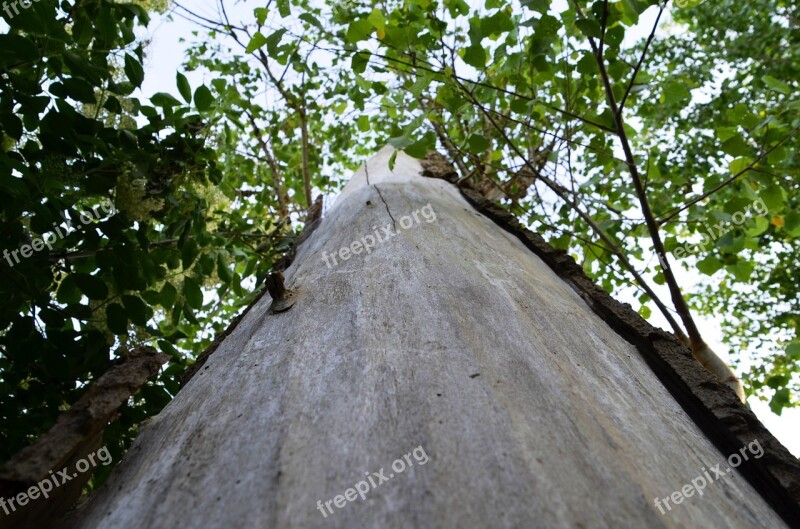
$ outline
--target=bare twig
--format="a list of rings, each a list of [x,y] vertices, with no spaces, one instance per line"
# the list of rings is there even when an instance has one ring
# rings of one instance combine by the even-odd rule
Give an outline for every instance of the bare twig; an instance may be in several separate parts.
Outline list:
[[[649,35],[639,60],[632,73],[627,87],[622,98],[621,99],[619,105],[619,112],[622,112],[626,102],[635,83],[636,78],[644,62],[646,55],[653,40],[666,4],[666,3],[659,6],[659,11],[650,34]]]
[[[800,130],[800,124],[791,130],[786,136],[773,146],[759,154],[749,165],[736,173],[732,176],[703,194],[695,198],[661,218],[658,222],[659,226],[664,225],[685,210],[731,184],[748,171],[753,170],[753,167],[778,148],[790,138],[794,138],[796,133]]]
[[[582,209],[577,202],[570,197],[567,190],[537,170],[531,161],[527,159],[495,121],[479,101],[472,97],[472,103],[484,113],[507,144],[523,161],[528,168],[536,174],[538,178],[586,222],[607,246],[611,253],[616,256],[652,300],[668,322],[677,336],[685,340],[683,331],[668,309],[618,246],[592,218],[589,214]]]
[[[607,101],[615,121],[616,132],[621,144],[634,187],[655,252],[660,257],[659,262],[674,305],[688,335],[692,351],[696,359],[725,383],[735,390],[741,401],[745,398],[743,387],[737,377],[732,372],[707,345],[699,331],[668,260],[667,253],[660,235],[659,226],[652,211],[625,127],[624,119],[615,97],[608,72],[595,39],[588,36],[589,43],[595,56]],[[580,6],[573,0],[576,11],[581,14]]]

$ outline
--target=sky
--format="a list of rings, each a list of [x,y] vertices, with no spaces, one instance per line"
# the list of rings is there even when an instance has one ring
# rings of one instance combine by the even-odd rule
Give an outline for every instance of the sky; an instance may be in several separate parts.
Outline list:
[[[179,39],[193,40],[192,31],[198,29],[189,22],[179,17],[169,20],[165,17],[155,17],[148,28],[147,37],[151,40],[145,65],[145,80],[138,96],[147,98],[158,92],[166,92],[178,96],[175,80],[175,75],[184,60],[183,51],[187,45]],[[772,413],[767,403],[751,397],[748,403],[759,419],[795,456],[800,457],[800,409],[785,410],[780,417]],[[722,359],[727,359],[726,347],[722,342],[722,320],[696,317],[699,330],[709,345]],[[626,35],[626,44],[648,36],[658,11],[652,8],[642,15],[639,25]],[[703,280],[698,271],[690,272],[678,267],[673,267],[680,283],[689,291]],[[228,11],[233,22],[240,19],[249,20],[252,6],[259,6],[259,2],[238,3]],[[186,3],[193,9],[214,19],[216,14],[212,0],[193,0]],[[187,75],[193,87],[210,80],[207,73],[190,71]],[[637,294],[632,291],[617,296],[620,300],[638,307]],[[670,329],[663,317],[656,309],[649,320],[654,325]],[[663,299],[671,299],[665,286],[653,284],[655,292]],[[661,27],[669,24],[671,18],[667,15],[662,21]]]

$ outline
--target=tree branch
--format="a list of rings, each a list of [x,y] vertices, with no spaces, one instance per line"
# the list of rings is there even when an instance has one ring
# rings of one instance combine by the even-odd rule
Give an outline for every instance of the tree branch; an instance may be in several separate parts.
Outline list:
[[[626,131],[622,113],[616,101],[610,79],[599,49],[593,37],[588,37],[589,43],[595,56],[608,104],[614,117],[617,132],[633,182],[635,190],[654,249],[659,258],[660,265],[674,305],[688,334],[693,355],[699,362],[716,375],[718,379],[731,387],[743,402],[746,397],[741,383],[728,366],[723,363],[704,341],[696,325],[667,257],[667,253],[660,235],[659,227],[651,208]],[[576,11],[581,14],[580,6],[573,0]]]
[[[630,78],[628,85],[622,98],[619,104],[619,112],[622,112],[626,102],[635,83],[635,80],[644,62],[646,55],[653,40],[666,4],[665,3],[659,6],[659,11],[652,29],[639,60]]]
[[[619,247],[591,217],[588,213],[582,210],[576,201],[569,197],[568,191],[537,170],[535,166],[528,160],[499,126],[480,102],[464,90],[471,99],[473,104],[484,113],[504,140],[529,169],[562,200],[581,217],[608,247],[635,279],[655,304],[672,328],[677,337],[685,342],[686,338],[681,328],[668,309],[633,265]]]

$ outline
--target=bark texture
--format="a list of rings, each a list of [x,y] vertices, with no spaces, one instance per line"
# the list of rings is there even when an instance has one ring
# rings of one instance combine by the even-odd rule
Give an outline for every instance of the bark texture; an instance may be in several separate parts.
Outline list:
[[[691,497],[662,515],[652,501],[680,489],[711,466],[728,467],[725,458],[664,386],[637,348],[596,314],[585,300],[522,241],[476,210],[449,182],[421,177],[418,162],[400,153],[393,172],[387,168],[391,150],[386,148],[357,173],[284,274],[295,303],[288,311],[272,313],[268,296],[259,300],[170,404],[143,429],[133,448],[105,485],[64,526],[86,529],[263,528],[528,528],[532,527],[637,528],[681,527],[776,528],[787,526],[737,470],[708,485],[702,497]],[[381,469],[389,480],[323,518],[318,507]],[[387,227],[396,235],[344,261],[339,250]],[[428,458],[396,473],[391,464],[421,446]],[[322,254],[337,254],[336,264],[328,268]]]
[[[51,477],[54,472],[66,468],[71,479],[62,486],[53,488],[47,499],[30,500],[30,503],[9,513],[0,513],[0,529],[16,528],[21,529],[41,528],[49,520],[60,516],[75,504],[92,473],[76,470],[76,463],[101,446],[104,429],[115,417],[119,408],[153,376],[167,360],[168,356],[148,348],[136,348],[121,362],[113,366],[95,382],[81,398],[59,417],[55,425],[32,444],[18,453],[0,469],[0,498],[13,498],[43,480]]]

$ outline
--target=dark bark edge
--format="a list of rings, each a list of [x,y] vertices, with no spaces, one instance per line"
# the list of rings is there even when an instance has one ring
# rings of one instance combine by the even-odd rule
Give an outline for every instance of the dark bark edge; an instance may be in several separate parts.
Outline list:
[[[516,237],[574,289],[597,315],[621,336],[636,347],[659,379],[696,424],[726,457],[739,451],[744,446],[757,440],[764,449],[764,456],[743,462],[737,469],[785,521],[791,527],[800,527],[800,463],[763,425],[751,410],[741,403],[733,390],[720,382],[693,358],[690,349],[671,334],[652,326],[628,305],[619,302],[588,278],[577,262],[564,251],[553,248],[539,235],[528,230],[511,214],[472,190],[458,187],[463,197],[479,212]],[[446,159],[438,153],[432,153],[422,162],[423,176],[443,179],[455,185],[458,180],[458,174]]]
[[[47,501],[32,499],[29,505],[21,506],[9,516],[0,513],[0,528],[30,529],[43,527],[69,509],[79,499],[83,487],[93,475],[96,465],[83,472],[76,470],[76,463],[101,447],[103,434],[108,423],[114,419],[118,409],[152,377],[170,357],[151,348],[135,348],[124,359],[111,367],[66,411],[59,416],[54,426],[42,435],[31,445],[21,450],[0,468],[0,497],[9,498],[26,491],[35,484],[50,478],[52,473],[67,469],[67,476],[74,476],[62,486],[52,488]]]

